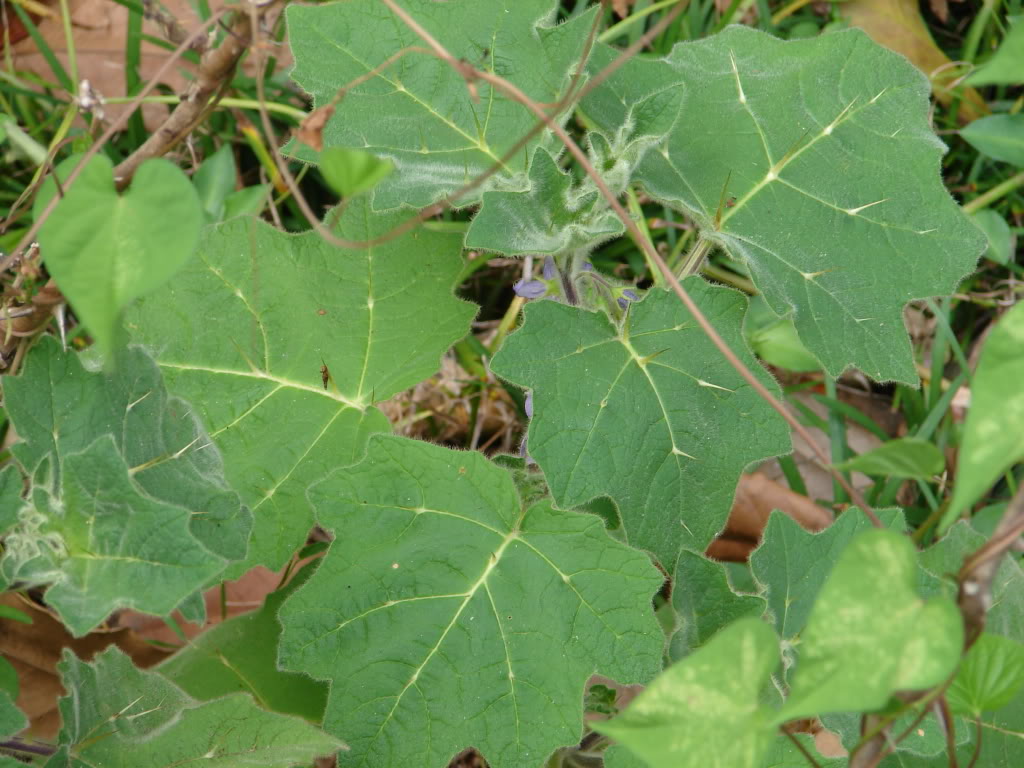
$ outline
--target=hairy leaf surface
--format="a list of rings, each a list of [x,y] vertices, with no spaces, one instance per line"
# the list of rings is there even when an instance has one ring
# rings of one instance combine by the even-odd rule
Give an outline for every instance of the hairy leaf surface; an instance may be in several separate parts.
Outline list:
[[[423,765],[441,768],[463,747],[475,745],[493,766],[533,766],[540,764],[554,749],[581,737],[583,684],[594,671],[624,682],[647,681],[660,667],[663,640],[650,601],[663,579],[646,556],[611,539],[597,516],[555,510],[545,501],[524,508],[509,474],[476,453],[459,452],[401,438],[373,437],[364,462],[334,473],[310,490],[321,523],[338,534],[318,571],[282,608],[281,663],[332,683],[324,728],[345,738],[352,747],[353,766]]]
[[[766,600],[758,595],[736,593],[730,585],[722,563],[711,560],[698,553],[684,551],[679,556],[673,580],[672,605],[681,624],[671,639],[670,655],[673,660],[681,659],[704,644],[719,631],[737,619],[750,616],[759,618],[765,613]]]
[[[88,448],[99,436],[110,435],[142,490],[154,498],[191,510],[189,529],[208,549],[227,559],[238,560],[245,556],[252,523],[250,512],[241,505],[238,495],[226,486],[221,458],[186,403],[168,394],[157,365],[141,348],[131,348],[119,354],[110,373],[86,371],[76,352],[62,352],[55,338],[45,336],[31,352],[22,375],[5,379],[6,407],[22,441],[11,447],[16,458],[31,474],[48,455],[53,461],[53,482],[59,483],[61,466],[65,457]]]
[[[161,501],[143,493],[132,477],[111,435],[104,435],[83,451],[63,457],[60,486],[35,486],[29,504],[20,511],[20,524],[5,540],[4,576],[11,581],[51,585],[46,592],[46,602],[57,610],[70,631],[78,637],[87,633],[121,606],[157,615],[167,615],[183,600],[223,570],[226,562],[203,546],[188,530],[192,515],[188,509]]]
[[[502,159],[537,122],[532,112],[483,81],[472,84],[479,99],[474,99],[464,79],[449,64],[424,51],[424,42],[383,4],[372,0],[307,6],[291,6],[287,13],[290,43],[297,63],[292,78],[312,96],[317,107],[331,102],[339,88],[370,75],[347,94],[323,132],[324,145],[362,149],[393,161],[396,171],[374,190],[374,207],[380,211],[406,204],[421,207],[453,192],[501,161],[501,171],[486,185],[458,199],[463,205],[478,201],[481,190],[497,184],[522,188],[532,147],[555,148],[557,142],[546,130],[507,160]],[[452,0],[442,3],[431,0],[404,0],[402,7],[456,58],[509,80],[535,101],[552,105],[563,97],[583,53],[596,8],[566,23],[554,26],[556,3],[551,0]],[[396,60],[386,61],[401,50],[407,53]]]
[[[680,545],[702,551],[725,522],[741,472],[749,463],[790,450],[788,431],[782,419],[740,377],[722,357],[675,296],[653,289],[642,301],[632,305],[624,328],[618,330],[605,315],[547,301],[527,306],[523,327],[509,337],[491,365],[496,374],[533,390],[534,417],[529,426],[529,452],[542,468],[558,506],[573,508],[600,494],[617,501],[629,543],[652,552],[668,567],[673,567]],[[740,330],[746,300],[736,292],[691,277],[685,285],[740,358],[775,392],[777,387],[746,350]]]
[[[256,516],[247,564],[279,568],[305,538],[314,518],[304,494],[309,484],[333,468],[359,460],[368,434],[390,430],[386,419],[373,405],[435,373],[441,353],[466,332],[475,308],[453,297],[452,285],[461,266],[459,238],[420,230],[359,250],[336,249],[312,233],[290,236],[252,219],[238,219],[213,228],[199,247],[198,256],[168,289],[146,299],[129,317],[132,334],[153,351],[170,390],[192,404],[223,455],[227,478]],[[342,238],[368,240],[386,233],[406,218],[403,214],[375,214],[362,197],[350,203],[338,228]],[[229,573],[236,577],[246,569],[237,565]]]
[[[60,744],[65,750],[47,764],[88,768],[165,768],[193,764],[219,768],[235,768],[239,766],[267,766],[273,768],[310,763],[314,758],[330,754],[345,746],[302,719],[268,712],[259,708],[247,694],[235,694],[201,704],[159,675],[134,667],[131,659],[113,646],[87,664],[66,650],[59,668],[68,695],[59,701],[62,718]]]
[[[552,156],[544,149],[534,153],[529,173],[530,189],[524,192],[489,191],[483,194],[483,205],[473,220],[466,235],[466,247],[508,254],[536,253],[553,254],[574,249],[587,248],[622,232],[622,224],[603,202],[595,190],[574,185],[571,176],[560,169]]]
[[[852,365],[878,380],[917,381],[902,315],[903,306],[913,298],[949,293],[979,257],[985,243],[943,188],[939,162],[943,147],[929,127],[928,82],[906,59],[875,44],[863,33],[853,30],[788,43],[746,27],[733,26],[706,40],[678,45],[663,63],[684,77],[684,104],[665,142],[642,158],[634,176],[655,196],[679,207],[697,219],[703,233],[749,267],[753,279],[777,315],[792,313],[800,338],[833,375]],[[617,131],[617,116],[607,120],[596,110],[592,116],[604,133]]]

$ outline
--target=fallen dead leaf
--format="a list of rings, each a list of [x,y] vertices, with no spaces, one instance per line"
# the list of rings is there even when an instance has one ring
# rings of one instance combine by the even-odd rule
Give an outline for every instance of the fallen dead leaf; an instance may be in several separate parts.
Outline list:
[[[31,625],[8,619],[0,619],[0,651],[17,672],[20,688],[16,703],[29,719],[30,725],[24,733],[30,737],[49,741],[56,738],[60,723],[57,700],[64,692],[55,669],[64,648],[69,648],[82,659],[89,660],[97,653],[113,644],[128,654],[139,667],[150,667],[166,658],[168,653],[148,643],[132,630],[125,628],[109,631],[97,631],[80,638],[73,638],[59,621],[46,610],[18,593],[10,592],[0,595],[0,603],[15,608],[32,618]]]
[[[758,544],[772,510],[777,509],[788,515],[806,529],[814,532],[822,530],[832,523],[834,516],[805,496],[797,493],[759,472],[741,475],[732,509],[724,530],[707,549],[706,555],[714,559],[738,562],[745,561]]]
[[[905,56],[930,79],[934,96],[941,103],[947,105],[954,99],[953,85],[960,75],[949,58],[935,43],[921,15],[918,0],[849,0],[838,4],[840,12],[852,25],[861,28],[876,42]],[[958,116],[964,124],[989,113],[988,105],[974,88],[964,88],[957,92],[962,96]]]

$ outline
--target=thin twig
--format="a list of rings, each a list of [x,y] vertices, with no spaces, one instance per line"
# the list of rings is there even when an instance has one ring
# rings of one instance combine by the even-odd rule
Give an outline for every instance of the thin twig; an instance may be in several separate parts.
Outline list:
[[[1022,485],[1011,499],[1003,516],[989,540],[976,551],[965,559],[957,577],[959,585],[958,604],[965,623],[965,650],[969,649],[984,630],[988,612],[993,603],[992,585],[1003,555],[1015,545],[1024,531],[1024,485]]]
[[[784,727],[780,727],[780,729],[793,743],[801,753],[810,763],[815,768],[821,768],[817,761],[803,745],[796,736]]]

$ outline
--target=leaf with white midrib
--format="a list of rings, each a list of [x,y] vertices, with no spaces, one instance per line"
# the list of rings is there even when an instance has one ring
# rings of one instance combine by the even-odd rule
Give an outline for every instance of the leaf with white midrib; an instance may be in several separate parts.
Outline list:
[[[323,131],[324,146],[360,149],[393,161],[396,170],[374,190],[374,207],[381,211],[405,204],[422,207],[442,198],[494,166],[535,125],[535,115],[501,91],[480,80],[469,84],[448,62],[424,52],[422,39],[380,2],[368,1],[288,7],[289,38],[296,64],[292,77],[311,95],[317,108],[331,103],[340,87],[364,78],[347,93]],[[596,7],[558,25],[554,0],[450,0],[440,3],[429,0],[405,0],[401,7],[455,58],[504,77],[537,103],[554,104],[561,99],[583,54]],[[554,150],[557,144],[550,131],[542,132],[505,162],[499,172],[458,202],[463,205],[478,201],[482,190],[498,187],[523,189],[530,152],[539,145]],[[293,149],[301,157],[316,161],[316,154],[297,144]],[[556,118],[564,120],[569,111],[563,110]]]
[[[332,468],[359,461],[368,434],[391,430],[386,418],[373,405],[435,373],[442,353],[467,331],[475,307],[452,296],[452,286],[462,265],[458,235],[417,230],[364,249],[340,249],[326,243],[315,233],[288,235],[254,219],[236,219],[211,229],[200,245],[198,255],[167,289],[147,298],[129,314],[129,329],[154,354],[170,389],[192,405],[224,457],[225,476],[254,512],[254,526],[248,559],[228,572],[233,579],[255,564],[280,568],[305,538],[314,520],[305,489]],[[363,241],[375,239],[406,220],[408,213],[374,213],[364,197],[349,202],[337,228],[342,237]],[[328,380],[325,388],[321,370],[326,364]]]
[[[632,304],[624,326],[618,329],[605,315],[547,301],[528,305],[523,326],[508,338],[491,365],[495,374],[533,390],[534,417],[529,426],[528,451],[544,471],[556,503],[565,508],[576,507],[605,494],[617,501],[628,542],[654,553],[666,567],[673,567],[680,547],[703,551],[725,522],[740,473],[750,462],[789,451],[788,433],[781,419],[722,357],[676,297],[661,290],[651,290],[643,300]],[[687,289],[741,359],[770,389],[777,387],[746,349],[739,330],[746,301],[736,292],[692,277],[686,281]]]
[[[928,123],[928,80],[903,58],[874,44],[861,31],[851,30],[788,43],[739,25],[705,40],[677,45],[662,65],[682,76],[684,85],[679,118],[660,144],[643,157],[634,176],[653,196],[680,207],[695,219],[703,234],[743,262],[771,308],[780,316],[791,313],[802,341],[833,375],[852,365],[876,379],[915,382],[917,377],[901,311],[911,299],[949,293],[974,265],[985,243],[945,190],[940,173],[941,146]],[[610,136],[617,127],[598,113],[589,116]]]
[[[357,766],[443,765],[458,751],[473,744],[495,766],[534,766],[555,748],[578,740],[582,724],[580,701],[585,680],[595,671],[625,682],[645,680],[659,668],[663,642],[649,600],[663,580],[644,555],[609,538],[599,517],[555,510],[546,501],[523,507],[508,473],[475,453],[457,452],[406,439],[379,436],[372,439],[364,462],[334,473],[310,490],[323,526],[362,535],[339,535],[315,575],[282,606],[281,665],[332,682],[324,728],[345,737]]]

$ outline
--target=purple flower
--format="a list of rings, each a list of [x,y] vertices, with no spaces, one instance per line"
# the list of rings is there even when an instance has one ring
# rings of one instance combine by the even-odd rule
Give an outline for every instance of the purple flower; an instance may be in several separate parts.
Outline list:
[[[556,266],[553,259],[549,254],[544,261],[542,271],[544,279],[549,281],[555,279],[557,272]]]
[[[513,285],[513,289],[517,296],[529,299],[533,299],[538,298],[546,294],[547,290],[546,284],[538,280],[532,280],[526,281],[521,279]]]
[[[593,264],[588,261],[586,261],[581,264],[581,271],[593,272],[594,270]]]
[[[624,298],[620,297],[616,300],[618,304],[622,310],[626,310],[628,306],[628,301]]]
[[[533,395],[531,389],[527,394],[525,400],[524,407],[527,417],[532,419],[533,415]]]
[[[637,293],[630,289],[626,289],[622,291],[622,295],[627,299],[631,301],[638,301],[639,297]]]

